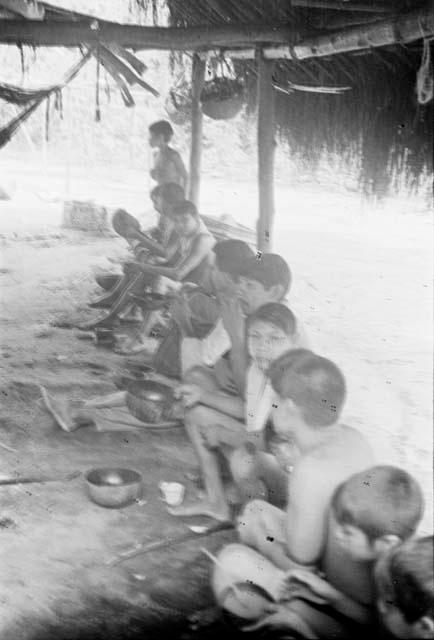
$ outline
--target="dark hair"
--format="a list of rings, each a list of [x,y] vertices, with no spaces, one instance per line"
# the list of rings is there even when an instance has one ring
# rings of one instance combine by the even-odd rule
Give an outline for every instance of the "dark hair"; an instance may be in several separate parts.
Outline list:
[[[167,143],[172,137],[174,133],[173,129],[171,125],[168,121],[164,120],[160,120],[153,123],[149,126],[149,131],[156,135],[162,135]]]
[[[335,492],[331,504],[334,515],[338,523],[352,525],[363,531],[368,537],[372,541],[385,535],[395,535],[404,540],[413,534],[423,514],[424,506],[422,491],[417,481],[407,472],[394,466],[384,465],[374,467],[354,475],[338,487]]]
[[[189,215],[198,219],[199,215],[198,210],[193,202],[187,200],[183,200],[177,203],[173,207],[172,212],[172,216],[175,217],[185,215]]]
[[[213,251],[216,257],[216,265],[221,271],[229,275],[234,279],[238,279],[244,268],[244,263],[250,258],[254,257],[254,253],[247,243],[236,239],[230,239],[217,242],[213,249]]]
[[[263,321],[281,329],[286,335],[291,336],[295,334],[296,330],[296,320],[294,315],[290,309],[283,304],[272,302],[263,305],[259,308],[247,318],[247,326],[248,328],[257,321]]]
[[[338,367],[328,359],[321,357],[306,349],[295,349],[285,353],[272,363],[268,372],[273,388],[281,398],[290,398],[301,411],[304,421],[311,426],[329,426],[338,420],[346,398],[346,385],[344,376]]]
[[[172,206],[180,202],[184,201],[185,197],[184,190],[179,184],[175,183],[166,183],[155,186],[150,193],[151,199],[162,198],[165,203]]]
[[[433,555],[434,541],[433,536],[427,536],[422,538],[409,541],[390,550],[378,563],[375,572],[378,595],[391,603],[401,612],[407,623],[411,624],[416,622],[426,615],[434,619],[434,559]]]
[[[279,254],[265,253],[259,253],[259,252],[245,263],[242,276],[248,279],[256,281],[262,284],[264,288],[268,290],[273,286],[280,285],[283,289],[285,294],[289,291],[292,277],[289,267],[285,260]]]

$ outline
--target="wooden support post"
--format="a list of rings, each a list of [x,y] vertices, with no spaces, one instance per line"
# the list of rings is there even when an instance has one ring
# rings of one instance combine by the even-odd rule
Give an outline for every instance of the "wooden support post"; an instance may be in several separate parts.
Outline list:
[[[259,203],[259,216],[257,224],[257,242],[258,250],[264,252],[271,252],[272,229],[274,214],[274,171],[275,133],[274,113],[275,107],[275,97],[272,78],[274,62],[263,59],[262,51],[258,57],[258,86],[257,90],[258,102],[257,144],[258,148],[258,181]]]
[[[202,138],[202,127],[203,117],[200,100],[200,96],[204,81],[205,74],[206,62],[200,58],[196,53],[193,58],[192,73],[192,98],[191,121],[191,141],[189,171],[189,180],[188,197],[197,207],[199,204],[200,184],[201,162]]]

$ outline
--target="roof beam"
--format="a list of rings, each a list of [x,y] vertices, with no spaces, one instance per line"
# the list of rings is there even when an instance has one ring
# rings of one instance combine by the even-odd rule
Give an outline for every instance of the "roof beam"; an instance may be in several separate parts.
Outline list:
[[[347,0],[342,1],[338,0],[291,0],[291,6],[296,7],[315,8],[361,12],[378,13],[394,13],[394,8],[388,7],[379,3],[373,2],[368,3],[366,2],[355,2]]]
[[[236,58],[254,58],[256,46],[260,46],[266,59],[279,59],[299,60],[332,55],[414,41],[422,38],[434,36],[434,5],[372,22],[326,32],[310,37],[303,36],[287,27],[272,27],[251,25],[214,27],[169,28],[119,24],[94,20],[89,22],[52,21],[36,22],[25,20],[0,20],[0,43],[27,44],[34,46],[59,46],[70,47],[85,44],[92,46],[100,41],[106,43],[114,42],[119,45],[137,50],[150,49],[197,51],[212,51],[224,48],[227,55]]]
[[[425,37],[430,38],[434,36],[434,6],[425,9],[413,11],[373,22],[350,27],[303,39],[293,46],[282,45],[278,46],[267,46],[263,48],[263,54],[266,59],[278,59],[301,60],[329,56],[356,51],[388,46],[395,44],[405,44]],[[224,50],[228,57],[239,58],[252,58],[256,55],[254,47],[247,49]]]
[[[45,12],[44,7],[34,0],[0,0],[0,8],[2,8],[24,17],[30,20],[43,20]]]
[[[179,28],[175,27],[148,27],[136,25],[120,24],[96,20],[86,21],[47,21],[35,23],[23,20],[0,20],[0,43],[23,44],[34,46],[58,46],[73,47],[81,44],[94,45],[99,41],[108,42],[115,42],[121,46],[135,49],[192,50],[216,47],[225,47],[246,46],[258,43],[279,44],[294,40],[295,32],[287,27],[278,26],[244,25],[226,25],[222,27],[211,26]]]

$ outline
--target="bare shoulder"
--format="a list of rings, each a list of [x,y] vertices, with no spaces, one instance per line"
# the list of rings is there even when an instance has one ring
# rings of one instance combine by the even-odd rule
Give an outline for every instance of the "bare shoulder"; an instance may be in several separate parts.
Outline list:
[[[332,435],[312,451],[307,454],[302,461],[304,467],[315,468],[317,475],[329,475],[337,472],[344,467],[364,468],[374,463],[375,459],[371,446],[363,434],[356,430],[345,425],[339,425],[335,427]]]
[[[175,149],[171,147],[167,147],[166,151],[168,156],[169,156],[173,159],[181,159],[181,156],[179,152]]]

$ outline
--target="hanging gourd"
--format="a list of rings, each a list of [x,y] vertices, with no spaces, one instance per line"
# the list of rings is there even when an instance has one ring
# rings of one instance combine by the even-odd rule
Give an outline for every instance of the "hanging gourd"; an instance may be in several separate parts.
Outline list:
[[[245,92],[245,88],[243,83],[235,77],[232,69],[223,57],[214,62],[210,72],[211,78],[205,82],[201,92],[201,104],[203,113],[209,117],[216,120],[224,120],[233,118],[240,112],[244,104]]]

